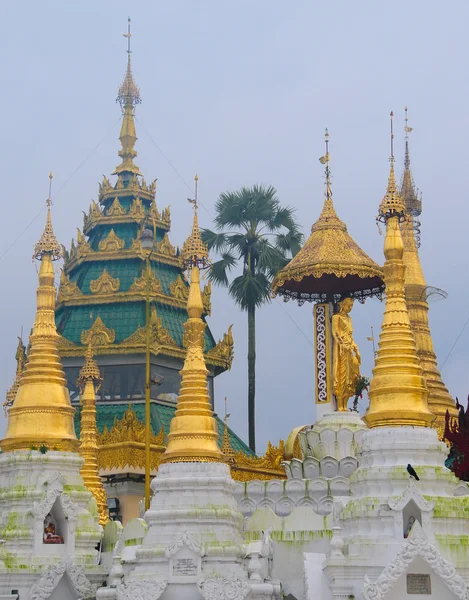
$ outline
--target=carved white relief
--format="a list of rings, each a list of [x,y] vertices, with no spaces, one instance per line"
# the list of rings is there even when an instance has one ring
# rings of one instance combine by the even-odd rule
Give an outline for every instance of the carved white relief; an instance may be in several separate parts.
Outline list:
[[[431,545],[418,521],[416,521],[408,538],[397,555],[382,572],[374,583],[366,576],[363,592],[365,600],[384,600],[387,594],[399,577],[404,574],[409,566],[417,556],[422,557],[436,574],[440,576],[449,588],[459,600],[468,600],[469,596],[466,584],[450,563],[443,558],[435,546]]]
[[[61,493],[61,489],[53,489],[47,491],[44,496],[42,501],[36,504],[34,508],[34,514],[36,518],[36,530],[42,532],[44,527],[44,520],[46,516],[50,511],[57,498]]]
[[[72,561],[68,559],[52,565],[32,587],[30,593],[29,600],[47,600],[59,583],[65,572],[67,572],[73,587],[80,598],[91,598],[95,595],[97,586],[92,584],[87,578],[85,574],[82,566],[77,565]]]
[[[250,587],[246,580],[241,580],[237,578],[207,578],[198,582],[198,586],[201,594],[204,600],[244,600],[250,591]]]
[[[409,501],[413,500],[417,506],[422,511],[432,511],[435,503],[426,500],[417,488],[413,479],[409,479],[409,482],[402,495],[396,499],[390,499],[388,503],[389,507],[393,510],[402,510],[407,505]]]
[[[61,487],[66,483],[66,479],[63,474],[59,471],[55,471],[43,478],[42,484],[44,485],[48,484],[49,488],[55,485]]]
[[[132,581],[125,584],[120,583],[117,587],[117,600],[157,600],[167,587],[167,581],[158,581],[142,580],[140,581]]]
[[[78,512],[78,506],[73,502],[68,494],[61,494],[60,499],[61,504],[64,514],[68,521],[68,527],[70,533],[74,533],[76,524],[76,520]]]
[[[185,529],[184,529],[181,535],[172,543],[167,547],[165,551],[165,555],[167,558],[171,558],[184,546],[188,548],[196,554],[200,556],[204,556],[203,546],[198,543],[189,535]]]

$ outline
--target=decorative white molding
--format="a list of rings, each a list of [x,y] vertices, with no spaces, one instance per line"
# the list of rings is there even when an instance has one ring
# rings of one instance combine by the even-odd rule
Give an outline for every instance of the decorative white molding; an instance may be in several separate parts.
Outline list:
[[[75,533],[76,520],[78,512],[78,506],[73,502],[68,494],[62,493],[60,497],[60,501],[64,514],[68,521],[68,528],[70,533]]]
[[[167,587],[167,581],[163,580],[159,581],[143,580],[139,581],[131,581],[125,584],[120,583],[117,587],[117,600],[157,600]]]
[[[201,594],[204,600],[244,600],[250,591],[250,587],[246,580],[242,580],[237,578],[206,578],[198,582],[198,586]]]
[[[433,510],[435,503],[426,500],[417,488],[413,479],[409,477],[409,482],[402,495],[396,499],[391,498],[388,502],[389,507],[395,511],[403,510],[409,501],[413,500],[419,509],[424,512],[428,512]]]
[[[44,496],[41,502],[35,505],[34,510],[34,514],[36,518],[36,530],[42,532],[44,528],[44,520],[47,514],[49,513],[57,498],[61,495],[62,491],[61,489],[53,489],[47,491]]]
[[[94,598],[96,593],[97,585],[92,585],[86,576],[83,567],[75,564],[71,559],[65,559],[51,566],[37,582],[33,586],[30,592],[29,600],[47,600],[59,583],[66,571],[74,588],[80,598]]]
[[[396,556],[382,572],[373,584],[366,575],[363,591],[364,600],[384,600],[387,594],[400,576],[404,574],[409,566],[417,556],[421,556],[434,572],[441,577],[448,587],[459,600],[468,600],[469,596],[466,584],[450,563],[443,558],[435,546],[431,545],[418,521],[415,521],[409,537]]]
[[[171,544],[166,548],[165,553],[166,558],[171,558],[185,546],[193,552],[201,557],[204,555],[204,551],[203,546],[194,540],[187,532],[188,531],[184,529],[181,535]]]

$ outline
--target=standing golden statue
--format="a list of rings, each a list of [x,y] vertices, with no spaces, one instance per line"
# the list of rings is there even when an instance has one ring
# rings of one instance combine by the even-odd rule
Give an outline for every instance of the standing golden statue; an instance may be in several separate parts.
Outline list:
[[[358,347],[354,341],[353,334],[352,320],[349,314],[353,307],[353,298],[346,298],[339,303],[339,311],[332,316],[333,358],[333,392],[336,398],[338,411],[346,411],[349,398],[355,395],[356,383],[360,376],[360,369],[361,359]]]

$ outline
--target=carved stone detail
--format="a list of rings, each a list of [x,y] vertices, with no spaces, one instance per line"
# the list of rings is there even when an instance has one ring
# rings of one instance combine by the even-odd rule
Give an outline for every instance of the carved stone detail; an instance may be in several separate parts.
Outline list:
[[[160,344],[165,345],[170,345],[174,346],[176,343],[169,332],[167,328],[165,328],[160,317],[157,314],[155,306],[151,306],[151,316],[152,334]]]
[[[175,281],[170,284],[170,291],[173,296],[178,299],[185,301],[187,301],[189,294],[189,287],[180,274]]]
[[[205,600],[244,600],[250,591],[250,587],[247,581],[236,578],[207,578],[198,582],[198,586],[201,594]]]
[[[81,335],[81,343],[86,346],[91,341],[93,346],[103,346],[114,343],[115,339],[115,331],[112,329],[105,326],[101,318],[98,316],[92,326],[87,331],[83,331]]]
[[[204,310],[205,311],[207,315],[211,315],[211,283],[209,280],[207,284],[204,288],[202,294],[202,299]]]
[[[421,556],[434,572],[441,577],[449,588],[459,600],[467,600],[468,594],[466,583],[457,573],[454,567],[442,557],[437,548],[430,544],[418,521],[415,521],[409,536],[397,555],[382,572],[374,583],[366,576],[363,592],[365,600],[384,600],[389,591],[394,585],[398,578],[406,572],[407,568],[417,556]]]
[[[105,239],[100,241],[98,245],[100,251],[107,252],[122,250],[125,245],[125,241],[119,238],[112,228],[108,235]]]
[[[120,282],[119,278],[114,278],[110,275],[106,269],[104,269],[99,277],[95,280],[90,281],[90,289],[92,293],[97,294],[112,294],[118,291],[120,287]]]
[[[123,584],[122,583],[117,586],[117,600],[157,600],[167,587],[167,581],[160,581],[143,580],[139,581],[133,581]]]
[[[165,556],[169,558],[173,557],[181,548],[185,546],[191,550],[196,554],[202,557],[204,554],[203,546],[197,542],[184,530],[180,536],[171,544],[166,548],[165,552]]]
[[[173,257],[177,256],[176,255],[176,251],[174,247],[171,243],[170,241],[167,233],[165,233],[162,241],[157,244],[157,248],[158,252],[164,256]]]
[[[69,276],[64,274],[66,273],[62,270],[59,287],[57,301],[61,302],[72,299],[84,297],[81,291],[78,287],[76,282],[72,282]]]
[[[208,359],[213,358],[224,361],[227,369],[231,369],[232,364],[234,356],[234,342],[232,332],[232,325],[229,326],[228,332],[224,334],[223,339],[218,342],[210,351],[205,354]]]
[[[128,214],[129,216],[139,220],[144,218],[145,216],[145,212],[141,199],[137,197],[133,202],[131,206]]]

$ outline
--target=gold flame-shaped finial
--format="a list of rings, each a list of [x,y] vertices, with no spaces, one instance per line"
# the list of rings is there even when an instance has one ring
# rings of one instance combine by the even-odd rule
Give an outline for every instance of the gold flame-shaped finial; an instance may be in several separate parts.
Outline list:
[[[118,154],[122,158],[122,162],[113,173],[118,175],[127,173],[135,175],[141,175],[138,167],[134,164],[133,160],[137,155],[134,145],[137,140],[134,118],[134,112],[135,106],[141,102],[140,92],[134,80],[132,71],[131,60],[131,48],[130,44],[131,36],[131,21],[129,17],[128,22],[128,32],[124,36],[128,41],[128,46],[127,51],[128,55],[126,73],[123,81],[119,89],[117,100],[121,106],[123,113],[123,119],[119,138],[121,142],[122,148]]]
[[[194,211],[193,224],[191,234],[186,240],[183,245],[182,252],[182,256],[186,266],[189,270],[195,266],[202,268],[207,268],[210,263],[208,256],[208,246],[204,244],[201,238],[198,222],[198,175],[196,174],[194,178],[195,182],[195,197],[186,199],[193,205]]]
[[[405,265],[403,260],[404,248],[399,221],[405,210],[403,203],[392,202],[388,185],[388,200],[384,200],[380,207],[380,214],[386,224],[386,235],[384,245],[385,264],[383,269],[386,288],[386,300],[375,365],[369,391],[370,405],[364,419],[369,427],[388,426],[430,426],[434,418],[428,407],[428,393],[411,326],[405,296]],[[391,176],[394,181],[393,162],[391,162]]]
[[[391,110],[390,117],[390,135],[391,145],[390,166],[387,189],[379,207],[379,213],[377,219],[385,223],[390,218],[394,216],[398,217],[400,221],[403,220],[405,213],[405,205],[396,185],[395,174],[394,141],[394,137],[393,122],[394,114]]]
[[[26,364],[13,405],[9,410],[7,432],[0,444],[1,449],[5,452],[19,449],[28,450],[32,446],[46,445],[50,450],[76,451],[79,444],[75,434],[73,416],[75,411],[71,405],[65,377],[60,360],[58,349],[58,336],[55,323],[55,307],[56,289],[54,283],[53,260],[59,258],[62,250],[53,233],[50,212],[50,202],[48,202],[48,211],[45,229],[40,241],[36,246],[34,255],[41,263],[39,271],[39,285],[37,291],[37,309]]]
[[[49,175],[49,195],[46,201],[47,209],[46,225],[41,236],[34,249],[33,259],[41,260],[44,255],[49,255],[52,261],[59,260],[63,254],[62,246],[58,242],[55,236],[53,229],[51,217],[51,191],[53,175],[51,172]]]
[[[161,462],[223,462],[223,456],[218,446],[218,432],[209,397],[207,378],[208,373],[204,356],[204,335],[206,324],[202,319],[203,305],[200,283],[200,265],[204,265],[207,259],[205,250],[201,250],[201,244],[194,244],[194,227],[200,239],[200,234],[195,214],[192,234],[186,243],[186,252],[182,251],[187,265],[191,270],[190,287],[187,305],[188,319],[184,325],[187,351],[183,368],[181,372],[181,385],[176,412],[171,422],[167,447]]]
[[[99,369],[93,357],[91,337],[85,355],[85,362],[80,372],[77,382],[81,392],[81,398],[82,404],[80,420],[80,453],[84,460],[84,465],[80,471],[84,484],[96,499],[101,525],[104,526],[109,520],[109,516],[105,491],[98,470],[98,433],[96,419],[96,393],[102,381]]]

